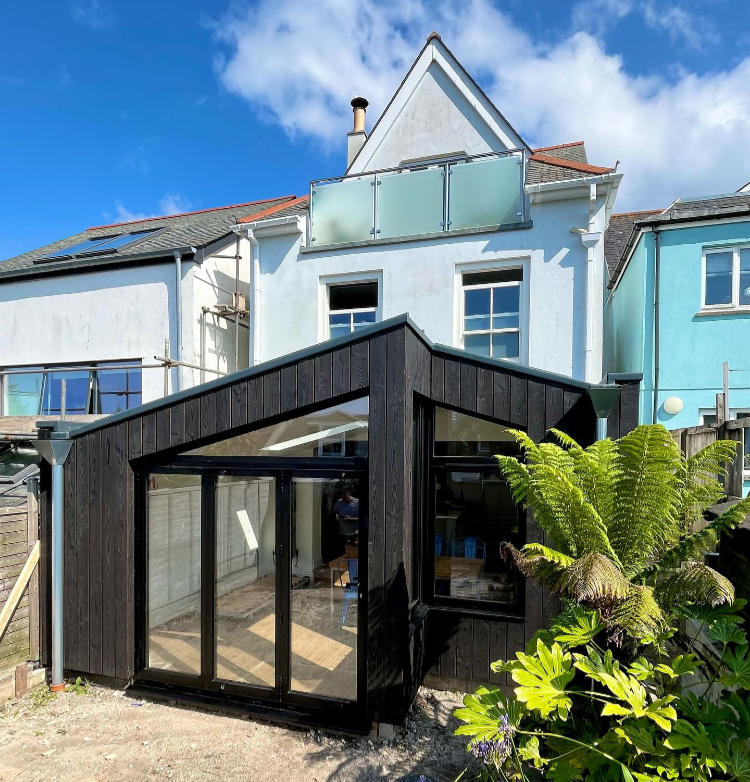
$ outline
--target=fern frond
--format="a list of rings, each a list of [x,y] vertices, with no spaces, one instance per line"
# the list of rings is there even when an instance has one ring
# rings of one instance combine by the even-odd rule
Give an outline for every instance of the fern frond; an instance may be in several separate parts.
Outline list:
[[[726,495],[721,481],[728,473],[728,466],[737,455],[737,442],[725,440],[717,440],[707,446],[684,462],[684,469],[681,475],[681,514],[684,518],[683,532],[690,532],[693,524],[701,519],[706,508],[717,502]]]
[[[571,566],[575,561],[575,559],[542,544],[533,542],[525,544],[520,551],[525,560],[545,560],[565,568]]]
[[[678,514],[679,499],[678,486],[678,475],[682,462],[681,453],[668,431],[662,425],[641,425],[616,442],[617,452],[613,461],[614,474],[613,484],[616,497],[608,529],[610,541],[628,576],[638,572],[652,559],[678,540],[680,529]]]
[[[619,560],[608,539],[605,526],[593,505],[587,502],[580,488],[574,484],[564,472],[543,464],[537,464],[529,468],[531,490],[533,495],[532,505],[537,522],[550,536],[559,549],[574,556],[579,556],[591,552],[598,552],[604,554],[619,565]]]
[[[574,469],[578,479],[578,483],[588,501],[593,504],[606,527],[609,527],[616,500],[614,485],[615,469],[614,464],[617,453],[617,446],[615,442],[609,439],[604,439],[589,446],[584,450],[571,452],[575,465]]]
[[[578,451],[583,450],[576,440],[561,430],[554,428],[549,428],[549,432],[560,446],[570,451]]]
[[[682,606],[693,605],[698,605],[712,608],[724,604],[731,604],[734,599],[734,588],[730,581],[717,571],[699,562],[691,562],[668,574],[655,588],[655,595],[659,603],[668,610]]]
[[[561,571],[555,583],[551,585],[554,591],[558,594],[574,598],[578,602],[594,607],[623,599],[628,595],[631,584],[616,565],[606,556],[597,552],[592,552],[583,556]]]
[[[615,628],[620,628],[635,639],[641,639],[658,635],[666,622],[665,616],[655,598],[653,588],[646,586],[632,585],[626,597],[606,619],[608,626]]]
[[[539,462],[538,446],[526,432],[516,429],[508,429],[509,434],[515,439],[525,458],[531,464]]]
[[[549,586],[555,585],[566,568],[573,564],[575,560],[567,555],[538,543],[530,543],[523,546],[519,552],[508,546],[520,570],[525,576],[536,580]]]
[[[700,530],[683,538],[656,562],[641,570],[636,576],[636,580],[643,580],[661,571],[676,567],[683,562],[705,553],[714,548],[721,534],[739,526],[750,513],[750,495],[738,502]]]
[[[517,459],[511,456],[501,455],[496,455],[501,473],[509,485],[514,502],[518,504],[527,504],[530,484],[530,477],[527,467]]]

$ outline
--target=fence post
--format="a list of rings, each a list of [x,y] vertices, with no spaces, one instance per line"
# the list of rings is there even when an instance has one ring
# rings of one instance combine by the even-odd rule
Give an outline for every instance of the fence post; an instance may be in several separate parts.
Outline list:
[[[39,566],[37,566],[31,576],[28,587],[29,625],[29,659],[38,660],[40,653],[40,627]],[[39,538],[39,524],[37,490],[38,484],[38,477],[28,480],[27,489],[27,531],[28,549],[30,552]]]

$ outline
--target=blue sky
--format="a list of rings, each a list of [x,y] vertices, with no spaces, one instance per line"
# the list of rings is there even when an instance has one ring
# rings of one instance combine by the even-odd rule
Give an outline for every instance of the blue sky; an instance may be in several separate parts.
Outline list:
[[[3,45],[0,51],[0,97],[2,104],[0,259],[94,225],[124,219],[306,192],[310,179],[342,172],[352,93],[371,98],[370,127],[432,28],[438,32],[530,143],[541,145],[586,138],[591,162],[609,164],[621,159],[625,178],[617,209],[663,207],[677,196],[732,191],[750,179],[746,150],[750,141],[750,34],[750,4],[742,0],[581,0],[572,3],[474,0],[443,2],[382,0],[259,0],[255,2],[110,2],[106,0],[64,0],[32,4],[6,4],[3,15]]]

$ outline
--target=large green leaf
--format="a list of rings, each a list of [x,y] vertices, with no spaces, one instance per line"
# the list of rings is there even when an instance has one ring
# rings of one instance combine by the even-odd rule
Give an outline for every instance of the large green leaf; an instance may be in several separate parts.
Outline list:
[[[728,651],[722,656],[722,664],[729,670],[718,678],[721,683],[730,688],[738,687],[746,690],[750,690],[750,655],[748,651],[748,647],[743,645]]]
[[[557,642],[548,647],[538,639],[535,657],[521,652],[516,654],[521,666],[512,671],[512,678],[519,686],[515,688],[516,698],[527,705],[529,709],[538,711],[542,717],[547,717],[555,711],[562,719],[567,719],[572,702],[566,688],[574,676],[571,654],[566,654]]]

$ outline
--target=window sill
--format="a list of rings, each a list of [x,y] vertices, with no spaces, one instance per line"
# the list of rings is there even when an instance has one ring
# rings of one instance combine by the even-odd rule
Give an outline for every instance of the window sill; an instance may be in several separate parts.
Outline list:
[[[445,238],[474,235],[486,233],[501,232],[533,228],[533,220],[527,220],[509,224],[443,231],[409,236],[384,238],[332,244],[303,246],[300,250],[300,254],[310,254],[335,250],[342,250],[356,248],[407,243]]]
[[[708,317],[734,315],[750,315],[750,306],[735,307],[727,306],[728,307],[705,308],[698,311],[695,315],[695,317]]]

